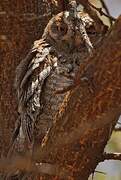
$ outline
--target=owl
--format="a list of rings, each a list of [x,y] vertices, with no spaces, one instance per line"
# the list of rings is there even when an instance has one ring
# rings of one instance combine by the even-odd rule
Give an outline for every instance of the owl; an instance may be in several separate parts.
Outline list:
[[[24,59],[20,63],[17,68],[16,73],[15,86],[17,94],[18,112],[18,117],[12,139],[12,143],[11,146],[19,152],[24,152],[26,149],[31,150],[33,143],[37,144],[42,142],[45,135],[51,127],[53,123],[53,120],[61,105],[67,93],[56,93],[73,86],[74,80],[75,75],[81,63],[87,56],[91,54],[93,47],[93,43],[95,36],[99,36],[98,35],[95,29],[95,25],[93,20],[87,13],[83,12],[78,13],[76,17],[72,16],[73,15],[69,11],[65,11],[58,14],[53,17],[48,23],[45,29],[41,39],[35,41],[32,48]]]

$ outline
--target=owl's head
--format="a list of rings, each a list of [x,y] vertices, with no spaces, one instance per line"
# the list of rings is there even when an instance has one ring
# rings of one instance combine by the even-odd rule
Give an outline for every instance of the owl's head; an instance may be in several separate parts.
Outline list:
[[[58,44],[64,45],[64,43],[68,44],[72,44],[77,46],[83,43],[83,40],[79,31],[78,27],[76,26],[76,22],[74,18],[72,18],[70,13],[69,11],[65,11],[58,14],[51,19],[46,27],[44,32],[43,37],[44,38],[51,40],[52,40]],[[81,19],[87,31],[87,33],[89,29],[93,30],[93,34],[94,32],[94,22],[90,16],[86,13],[82,13],[84,12],[78,14],[77,18]]]

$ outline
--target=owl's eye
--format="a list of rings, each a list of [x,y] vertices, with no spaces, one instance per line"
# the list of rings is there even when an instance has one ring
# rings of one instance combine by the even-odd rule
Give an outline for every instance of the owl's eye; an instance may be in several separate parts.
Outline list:
[[[51,28],[52,32],[57,34],[61,36],[63,36],[67,33],[68,27],[65,23],[60,23],[56,24],[53,24]]]
[[[61,26],[60,25],[59,30],[62,35],[65,35],[66,34],[68,29],[66,25],[67,24],[63,24],[63,26]]]
[[[86,29],[87,33],[87,34],[94,35],[96,34],[96,31],[94,26],[90,26],[90,27]]]

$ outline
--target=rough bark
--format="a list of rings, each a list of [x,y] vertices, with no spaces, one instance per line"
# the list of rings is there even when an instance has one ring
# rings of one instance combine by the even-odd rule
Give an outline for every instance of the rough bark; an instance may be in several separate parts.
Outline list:
[[[15,72],[16,66],[18,65],[22,58],[24,58],[31,46],[34,40],[38,39],[41,37],[44,28],[51,16],[50,11],[49,3],[47,1],[39,0],[20,0],[16,1],[12,0],[1,0],[0,3],[0,59],[0,153],[4,153],[8,149],[8,145],[10,141],[11,134],[13,130],[15,121],[17,116],[17,108],[15,96],[15,91],[13,86],[14,82]]]
[[[121,40],[121,16],[112,30],[104,40],[101,46],[96,51],[93,57],[87,60],[87,62],[80,67],[80,71],[77,76],[81,77],[81,73],[87,79],[86,82],[80,82],[80,78],[78,80],[78,85],[75,89],[68,93],[67,97],[64,102],[60,111],[55,120],[55,124],[46,137],[42,147],[38,151],[37,155],[38,160],[46,162],[56,165],[57,171],[57,175],[65,176],[65,179],[78,179],[87,180],[90,173],[94,172],[95,168],[100,161],[102,161],[102,154],[115,124],[119,116],[121,101],[121,95],[120,91],[121,87]],[[7,151],[17,114],[17,107],[15,98],[15,94],[13,86],[14,77],[16,66],[25,55],[34,40],[39,38],[41,35],[48,19],[50,15],[47,10],[47,4],[42,3],[42,0],[25,0],[11,1],[7,0],[5,1],[1,1],[0,8],[0,23],[1,27],[0,32],[0,56],[1,60],[0,67],[0,132],[0,150],[1,156]],[[54,179],[54,176],[43,176],[43,179]],[[55,179],[62,179],[59,176]],[[40,16],[44,14],[46,16]]]

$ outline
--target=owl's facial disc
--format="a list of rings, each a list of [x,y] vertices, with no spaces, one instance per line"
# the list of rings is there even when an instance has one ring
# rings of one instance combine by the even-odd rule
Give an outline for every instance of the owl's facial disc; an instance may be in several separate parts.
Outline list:
[[[69,19],[69,12],[65,11],[67,12],[64,12],[60,13],[56,16],[55,17],[49,28],[49,31],[50,37],[56,41],[60,42],[63,41],[69,42],[72,37],[73,31],[71,27],[72,27],[71,23],[72,23]]]
[[[66,45],[70,45],[71,43],[71,46],[78,47],[82,44],[84,44],[83,37],[82,39],[82,34],[81,34],[79,29],[77,25],[76,27],[76,23],[78,18],[82,20],[84,23],[84,25],[86,29],[87,30],[91,28],[89,27],[93,25],[93,20],[85,13],[81,13],[77,15],[77,20],[76,18],[74,22],[74,20],[71,16],[70,12],[68,11],[64,11],[66,12],[62,12],[57,15],[51,20],[49,25],[48,28],[49,37],[55,41],[63,46],[64,44]]]

